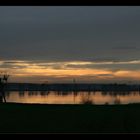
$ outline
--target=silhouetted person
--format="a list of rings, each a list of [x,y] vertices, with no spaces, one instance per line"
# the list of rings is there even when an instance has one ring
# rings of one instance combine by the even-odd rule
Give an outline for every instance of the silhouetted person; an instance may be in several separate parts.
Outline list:
[[[1,77],[0,80],[0,103],[4,102],[3,101],[2,98],[1,85]]]
[[[4,84],[1,77],[0,80],[0,102],[3,102],[3,99],[5,103],[6,102],[5,93],[5,88],[4,90],[5,84],[5,82]]]

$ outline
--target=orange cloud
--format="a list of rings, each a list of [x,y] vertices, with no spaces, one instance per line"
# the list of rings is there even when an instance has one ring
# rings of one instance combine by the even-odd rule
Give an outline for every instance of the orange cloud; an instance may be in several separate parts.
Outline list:
[[[0,71],[8,71],[11,75],[13,77],[17,77],[23,79],[21,78],[27,77],[27,79],[30,77],[46,77],[59,78],[61,79],[66,78],[68,79],[74,77],[79,77],[77,78],[85,77],[83,78],[85,81],[86,77],[88,82],[89,79],[99,80],[120,79],[124,79],[124,80],[129,78],[135,80],[140,80],[140,71],[138,70],[119,70],[114,72],[113,70],[109,69],[102,68],[98,69],[93,67],[94,68],[90,68],[84,67],[86,68],[80,68],[81,65],[94,64],[104,64],[101,62],[96,63],[94,62],[84,62],[80,61],[68,62],[61,62],[41,63],[37,63],[33,62],[31,63],[27,61],[11,61],[6,64],[9,64],[9,67],[5,67],[0,68]],[[73,67],[69,68],[66,66],[70,64],[75,65],[79,65],[78,69]],[[129,63],[139,63],[139,61],[129,61],[131,62],[126,62]],[[106,62],[106,64],[110,64],[115,62]],[[2,65],[3,61],[0,61],[1,62],[0,65]],[[120,63],[127,63],[125,62],[117,62]],[[58,68],[54,66],[59,66]],[[23,67],[18,67],[21,66]]]
[[[125,71],[121,70],[116,72],[115,71],[114,76],[118,77],[122,77],[127,78],[127,77],[136,79],[140,79],[140,71],[133,71],[135,70],[131,71]]]

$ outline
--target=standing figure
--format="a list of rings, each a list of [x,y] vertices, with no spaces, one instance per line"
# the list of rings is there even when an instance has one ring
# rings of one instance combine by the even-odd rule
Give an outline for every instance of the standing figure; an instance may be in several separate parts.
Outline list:
[[[2,79],[0,77],[0,103],[4,102],[3,101],[2,92],[1,93],[2,83]]]
[[[3,101],[6,103],[5,93],[6,87],[7,82],[9,75],[4,75],[3,78],[0,78],[0,102],[4,102]]]
[[[0,102],[3,102],[3,99],[5,103],[6,102],[5,93],[4,86],[4,84],[1,77],[0,80]]]

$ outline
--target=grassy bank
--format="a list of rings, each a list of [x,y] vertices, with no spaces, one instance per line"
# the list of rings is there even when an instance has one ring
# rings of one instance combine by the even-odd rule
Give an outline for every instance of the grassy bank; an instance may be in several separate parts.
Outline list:
[[[140,104],[122,105],[115,105],[111,106],[107,105],[99,105],[101,106],[95,105],[41,105],[33,104],[35,105],[23,104],[16,104],[8,103],[6,104],[0,104],[0,133],[38,133],[93,133],[140,133]]]

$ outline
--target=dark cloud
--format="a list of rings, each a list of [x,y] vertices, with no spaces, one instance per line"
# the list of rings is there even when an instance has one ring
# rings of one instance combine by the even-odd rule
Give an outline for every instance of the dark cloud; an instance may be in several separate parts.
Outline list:
[[[0,58],[3,59],[37,60],[56,61],[64,61],[83,60],[85,61],[110,59],[111,60],[122,60],[139,59],[140,43],[139,39],[140,33],[140,18],[139,20],[140,12],[140,7],[117,7],[112,6],[106,7],[97,7],[93,6],[89,7],[68,7],[61,7],[0,7],[0,31]]]

